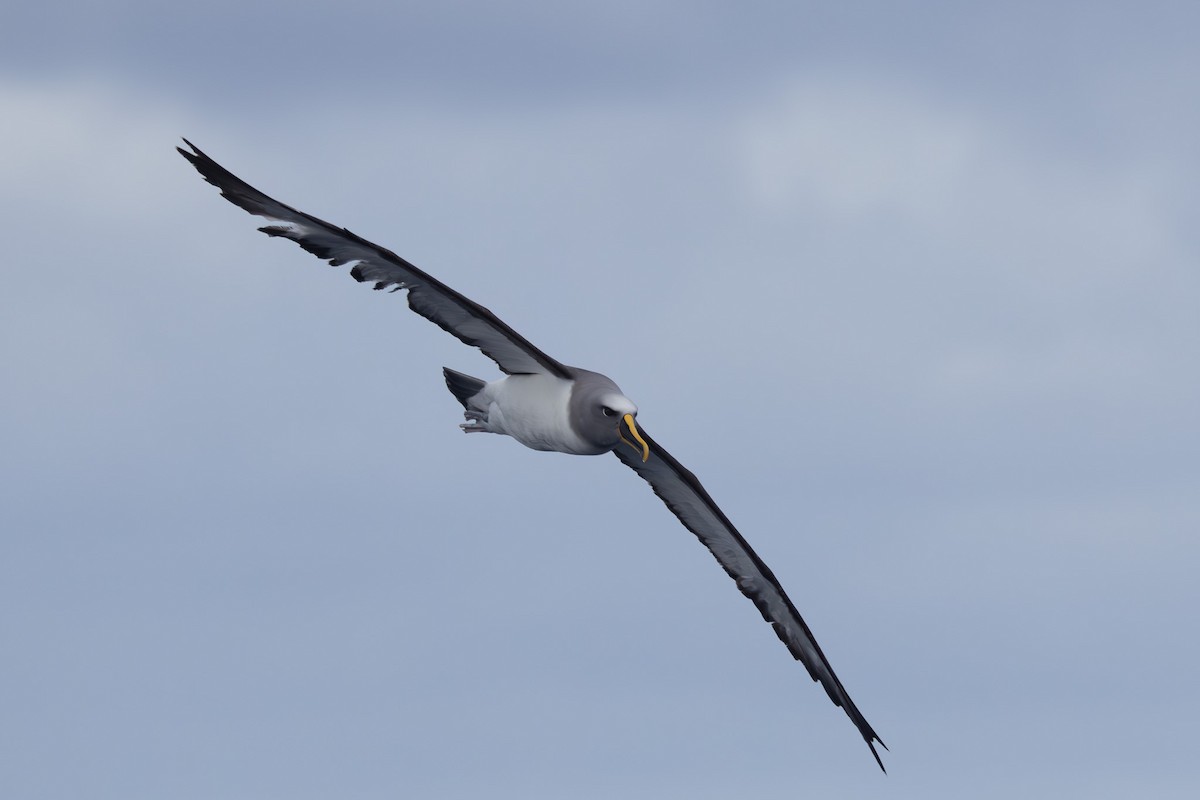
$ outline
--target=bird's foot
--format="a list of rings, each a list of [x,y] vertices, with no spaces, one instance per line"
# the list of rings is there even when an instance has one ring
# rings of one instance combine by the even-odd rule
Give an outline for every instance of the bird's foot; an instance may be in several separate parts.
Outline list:
[[[491,432],[487,426],[487,418],[486,414],[472,410],[468,410],[463,413],[468,422],[458,425],[465,433],[478,432]]]

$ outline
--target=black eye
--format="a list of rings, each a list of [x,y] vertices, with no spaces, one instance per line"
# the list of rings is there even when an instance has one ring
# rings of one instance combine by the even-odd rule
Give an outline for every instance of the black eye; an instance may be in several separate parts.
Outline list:
[[[616,411],[606,406],[601,406],[603,414],[607,417],[614,417],[618,414]]]

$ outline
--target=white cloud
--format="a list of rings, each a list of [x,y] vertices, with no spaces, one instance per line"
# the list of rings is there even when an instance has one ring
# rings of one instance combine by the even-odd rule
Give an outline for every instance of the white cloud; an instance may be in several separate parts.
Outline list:
[[[766,207],[781,211],[795,206],[835,214],[897,212],[924,222],[939,215],[963,189],[962,182],[984,143],[975,120],[937,104],[901,86],[818,76],[794,81],[751,112],[743,122],[741,132],[745,173],[751,195]]]
[[[0,127],[0,180],[5,188],[0,198],[8,210],[36,203],[40,210],[57,210],[65,223],[75,213],[75,224],[108,220],[114,215],[153,213],[163,208],[162,197],[167,193],[173,177],[160,168],[184,129],[188,112],[167,98],[128,93],[100,80],[36,83],[0,80],[0,115],[14,123]]]
[[[835,229],[846,246],[843,263],[831,262],[830,269],[863,271],[867,286],[891,287],[885,294],[868,291],[859,295],[874,318],[858,315],[856,330],[875,338],[879,319],[892,319],[897,334],[924,350],[928,364],[913,376],[917,384],[962,400],[964,391],[979,398],[1061,392],[1127,393],[1131,387],[1179,382],[1162,353],[1180,357],[1188,294],[1197,282],[1185,265],[1195,259],[1188,232],[1177,226],[1174,207],[1187,181],[1186,173],[1172,172],[1162,153],[1089,144],[1071,149],[1015,119],[984,112],[896,82],[817,76],[795,81],[760,100],[740,127],[744,186],[757,207],[777,217]],[[866,358],[879,348],[862,342]]]
[[[1153,261],[1170,248],[1161,206],[1174,179],[1156,153],[1111,149],[1099,155],[1091,142],[1074,147],[1040,137],[1023,122],[894,82],[817,74],[794,81],[757,102],[741,124],[741,153],[746,190],[763,207],[780,214],[813,213],[848,219],[886,215],[898,224],[918,227],[962,245],[972,241],[982,250],[997,251],[1020,263],[1053,270]]]

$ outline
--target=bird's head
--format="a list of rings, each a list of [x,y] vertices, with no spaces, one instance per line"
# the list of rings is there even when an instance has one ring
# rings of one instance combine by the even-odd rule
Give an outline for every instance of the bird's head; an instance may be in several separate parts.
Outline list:
[[[608,451],[620,446],[622,442],[636,451],[644,462],[649,458],[649,447],[639,432],[635,420],[638,410],[637,406],[625,396],[613,381],[602,374],[576,369],[575,383],[571,396],[571,417],[578,434],[601,452]]]

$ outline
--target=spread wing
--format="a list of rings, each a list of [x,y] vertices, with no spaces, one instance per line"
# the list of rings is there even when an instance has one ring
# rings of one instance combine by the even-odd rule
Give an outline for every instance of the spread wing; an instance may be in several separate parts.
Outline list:
[[[820,682],[835,705],[842,707],[864,738],[882,770],[883,765],[874,743],[886,747],[848,695],[807,625],[769,568],[757,555],[693,475],[650,437],[639,425],[638,430],[649,445],[650,455],[644,463],[633,449],[620,446],[613,453],[648,483],[655,493],[692,533],[696,535],[733,579],[742,593],[752,601],[795,658],[804,664],[813,680]]]
[[[190,151],[176,148],[207,181],[218,187],[225,198],[248,212],[265,218],[269,224],[258,229],[266,234],[291,239],[304,249],[335,266],[355,263],[349,274],[360,282],[373,282],[375,289],[408,290],[409,307],[469,345],[477,347],[507,374],[543,373],[569,379],[570,375],[566,367],[537,348],[488,310],[429,275],[397,255],[348,231],[274,200],[232,174],[185,139]]]

